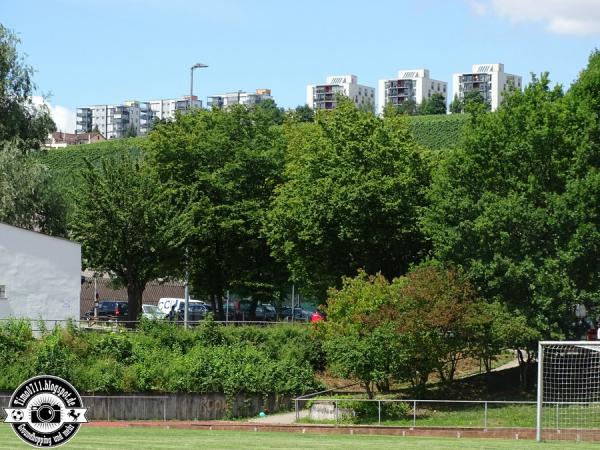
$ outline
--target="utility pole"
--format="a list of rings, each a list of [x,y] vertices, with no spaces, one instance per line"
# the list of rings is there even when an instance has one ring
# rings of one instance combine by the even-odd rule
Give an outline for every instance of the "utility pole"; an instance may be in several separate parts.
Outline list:
[[[193,104],[193,73],[194,69],[201,68],[206,68],[209,66],[201,63],[198,63],[191,66],[190,71],[190,93],[189,104],[189,108],[191,111]]]

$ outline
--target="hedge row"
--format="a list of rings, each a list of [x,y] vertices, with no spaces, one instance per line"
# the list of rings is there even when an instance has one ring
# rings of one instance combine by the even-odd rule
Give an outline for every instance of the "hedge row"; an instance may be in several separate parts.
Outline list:
[[[168,323],[144,322],[137,333],[101,333],[81,331],[72,325],[45,333],[38,339],[33,337],[30,324],[25,321],[8,321],[0,326],[0,363],[4,369],[0,372],[0,390],[12,391],[25,379],[38,374],[52,374],[71,381],[81,392],[110,394],[128,392],[191,392],[198,393],[221,392],[231,396],[237,393],[260,394],[300,394],[319,388],[313,372],[323,362],[319,347],[307,328],[282,325],[270,327],[223,327],[208,319],[198,328],[186,330]]]

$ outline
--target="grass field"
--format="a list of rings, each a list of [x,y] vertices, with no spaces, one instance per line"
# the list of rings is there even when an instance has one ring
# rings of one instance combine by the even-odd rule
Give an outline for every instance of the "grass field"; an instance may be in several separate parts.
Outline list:
[[[418,437],[304,434],[297,433],[214,431],[166,429],[158,428],[84,428],[64,447],[70,450],[97,449],[142,449],[146,450],[165,449],[326,449],[362,450],[377,449],[417,449],[430,450],[459,448],[463,450],[478,449],[587,449],[599,448],[599,444],[554,442],[539,444],[533,441],[484,439],[449,439]],[[20,442],[8,425],[3,424],[0,428],[0,449],[32,448]]]

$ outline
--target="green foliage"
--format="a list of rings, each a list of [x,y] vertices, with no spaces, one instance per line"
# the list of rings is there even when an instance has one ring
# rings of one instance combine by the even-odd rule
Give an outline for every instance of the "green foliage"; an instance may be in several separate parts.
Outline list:
[[[32,103],[32,96],[35,90],[35,86],[32,81],[33,69],[24,63],[23,57],[18,54],[17,47],[20,41],[14,33],[0,24],[0,143],[10,141],[17,145],[22,154],[35,149],[39,149],[49,133],[57,129],[46,106],[37,106]]]
[[[176,230],[181,221],[176,211],[166,200],[151,172],[144,162],[126,153],[113,160],[102,160],[100,167],[94,167],[90,162],[82,175],[82,190],[75,193],[76,205],[70,218],[70,234],[82,244],[83,266],[104,273],[111,273],[120,284],[128,288],[128,320],[136,320],[141,310],[141,299],[146,283],[164,274],[163,269],[176,248]]]
[[[417,395],[422,394],[430,374],[436,369],[442,380],[452,380],[458,360],[468,354],[473,346],[479,345],[471,339],[482,303],[463,274],[453,270],[447,270],[430,264],[412,269],[406,277],[396,279],[390,284],[382,275],[368,276],[362,271],[354,278],[345,278],[342,290],[331,290],[327,308],[328,319],[321,327],[324,348],[330,368],[338,375],[359,380],[364,386],[369,396],[373,396],[372,384],[376,384],[380,391],[386,391],[392,381],[409,381],[415,389]]]
[[[340,276],[354,274],[359,267],[371,272],[379,271],[390,277],[398,275],[417,259],[425,246],[417,226],[419,210],[423,203],[428,176],[419,148],[410,137],[404,117],[392,116],[381,119],[369,113],[359,111],[349,99],[340,98],[335,110],[318,112],[315,123],[290,124],[285,130],[288,146],[284,183],[277,187],[266,225],[269,242],[273,252],[280,260],[286,262],[295,280],[302,281],[307,290],[322,302],[328,287],[340,285]]]
[[[139,392],[219,392],[232,396],[238,393],[265,394],[301,394],[319,388],[308,354],[316,352],[308,329],[288,326],[262,328],[249,326],[225,328],[209,320],[203,328],[187,330],[169,323],[147,321],[134,333],[83,333],[75,329],[57,329],[37,340],[31,338],[31,330],[26,322],[9,322],[0,329],[0,356],[4,369],[0,375],[0,389],[12,390],[27,376],[45,373],[65,377],[82,391],[100,393]],[[290,351],[291,346],[298,348],[296,353]]]
[[[223,320],[222,297],[227,287],[256,299],[272,297],[279,287],[287,278],[283,265],[276,263],[271,256],[262,229],[271,196],[275,187],[281,181],[284,149],[281,128],[276,126],[281,120],[278,110],[272,102],[265,101],[250,109],[239,105],[225,110],[199,111],[179,117],[177,121],[157,125],[149,137],[148,146],[152,163],[158,174],[161,189],[167,194],[170,202],[182,211],[186,219],[180,233],[183,244],[189,251],[190,279],[196,293],[210,296],[214,313]]]
[[[455,114],[453,115],[412,116],[408,120],[411,132],[417,142],[423,146],[432,150],[450,149],[459,145],[464,134],[465,127],[468,125],[468,116]]]
[[[431,95],[431,97],[428,101],[426,98],[420,106],[419,110],[420,114],[425,115],[435,115],[446,114],[447,110],[446,103],[446,98],[442,93],[436,92]]]

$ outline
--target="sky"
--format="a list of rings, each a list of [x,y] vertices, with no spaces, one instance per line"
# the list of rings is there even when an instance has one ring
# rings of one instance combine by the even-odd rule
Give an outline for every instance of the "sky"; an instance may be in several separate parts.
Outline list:
[[[531,73],[549,72],[551,80],[567,88],[586,65],[591,51],[600,45],[600,0],[287,0],[0,0],[0,23],[18,33],[21,40],[19,50],[35,70],[36,95],[45,96],[60,131],[74,131],[76,107],[118,103],[128,100],[149,100],[180,97],[189,93],[190,65],[200,62],[210,67],[194,71],[194,94],[206,101],[206,96],[239,90],[253,91],[258,88],[270,88],[277,105],[288,108],[306,103],[306,85],[325,82],[326,75],[356,74],[360,84],[376,87],[378,79],[393,78],[400,69],[428,68],[432,78],[448,82],[450,92],[452,73],[470,71],[472,64],[503,62],[506,72],[522,75],[527,82]]]

